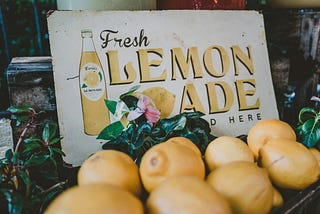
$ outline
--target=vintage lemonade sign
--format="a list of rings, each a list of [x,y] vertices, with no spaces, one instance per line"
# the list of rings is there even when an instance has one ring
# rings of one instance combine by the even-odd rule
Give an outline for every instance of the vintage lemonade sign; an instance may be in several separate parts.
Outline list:
[[[74,165],[80,165],[84,159],[94,152],[101,149],[101,144],[96,138],[100,130],[112,121],[103,103],[103,99],[118,100],[120,94],[127,92],[132,86],[141,85],[140,90],[152,93],[156,90],[167,92],[169,101],[165,116],[169,117],[184,111],[200,111],[206,114],[204,118],[210,123],[213,134],[217,136],[226,135],[235,136],[248,133],[249,128],[259,120],[266,118],[278,118],[278,115],[269,65],[263,19],[262,15],[255,11],[172,11],[54,11],[48,18],[48,22],[53,64],[60,132],[63,138],[62,147],[66,154],[65,161]]]

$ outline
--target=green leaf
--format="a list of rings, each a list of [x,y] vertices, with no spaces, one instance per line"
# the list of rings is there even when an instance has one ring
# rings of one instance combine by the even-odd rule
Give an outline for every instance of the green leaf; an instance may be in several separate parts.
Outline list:
[[[314,125],[316,122],[314,118],[310,119],[306,121],[299,127],[303,133],[308,133],[312,130]]]
[[[61,141],[62,137],[58,137],[60,138],[54,138],[50,140],[49,145],[53,145]]]
[[[49,157],[49,155],[32,155],[31,158],[26,161],[24,165],[26,166],[24,167],[28,167],[26,168],[31,167],[38,166],[44,163]]]
[[[166,133],[168,133],[174,130],[181,130],[185,127],[187,119],[182,115],[178,115],[174,117],[169,119],[164,119],[160,121],[161,125],[162,125],[163,129]]]
[[[12,163],[13,153],[14,152],[10,149],[8,149],[5,153],[5,157],[8,162],[8,163]]]
[[[38,143],[34,142],[29,142],[31,143],[25,144],[25,147],[23,151],[24,153],[32,151],[37,149],[41,147],[42,146]]]
[[[97,139],[106,140],[112,140],[118,137],[121,133],[124,128],[124,127],[120,121],[115,121],[117,122],[112,123],[102,130],[98,136]]]
[[[320,143],[320,126],[318,121],[313,119],[310,119],[305,122],[304,122],[302,126],[300,126],[300,134],[302,135],[303,139],[302,143],[309,148],[314,147],[319,141]]]
[[[12,158],[11,159],[11,163],[16,164],[20,163],[20,161],[21,161],[19,157],[20,157],[20,153],[18,152],[14,152]]]
[[[46,123],[43,129],[42,136],[42,140],[45,142],[49,142],[50,134],[50,128],[49,123]]]
[[[56,136],[57,132],[57,125],[54,123],[46,123],[43,129],[42,136],[42,138],[43,142],[51,144],[50,143],[51,139],[52,139]]]
[[[6,110],[8,111],[15,114],[18,113],[29,113],[33,111],[33,109],[27,105],[24,105],[20,106],[11,106]]]
[[[53,139],[57,134],[58,126],[56,123],[47,123],[49,127],[49,140]]]
[[[23,122],[28,120],[30,117],[29,115],[22,115],[18,116],[12,118],[15,120],[16,120],[16,126],[20,126]]]
[[[316,145],[320,140],[320,130],[318,129],[313,132],[309,134],[307,138],[304,138],[303,143],[305,145],[309,148],[311,148],[315,146],[316,146]]]
[[[132,140],[131,147],[133,150],[137,150],[138,149],[144,145],[144,141],[146,137],[150,132],[151,134],[152,129],[151,125],[147,123],[142,123],[144,124],[139,125],[135,133],[135,135],[133,139]]]
[[[4,195],[8,203],[8,212],[11,214],[21,214],[23,213],[24,203],[23,197],[20,192],[16,191],[12,191],[8,189],[0,189],[0,190]]]
[[[314,109],[307,107],[303,108],[302,108],[299,113],[298,118],[299,119],[299,123],[301,123],[301,124],[308,120],[312,118],[315,118],[318,114]]]
[[[107,100],[106,98],[105,103],[105,104],[110,112],[113,114],[115,114],[116,110],[117,102],[112,100]]]
[[[29,174],[24,171],[19,171],[19,173],[17,173],[17,174],[28,188],[31,186],[31,179],[29,175]]]
[[[132,87],[128,90],[129,91],[125,93],[120,95],[120,96],[121,101],[124,97],[129,95],[138,90],[141,86],[140,85],[136,85]]]
[[[126,105],[130,110],[134,110],[137,106],[138,98],[136,96],[130,95],[125,95],[127,96],[123,96],[121,99]]]
[[[61,149],[52,147],[49,147],[50,151],[51,149],[53,153],[54,152],[62,156],[65,156],[65,154]]]
[[[185,112],[181,114],[187,117],[187,118],[194,119],[199,119],[206,114],[203,113],[198,111],[194,112]]]
[[[36,137],[32,137],[24,139],[24,143],[26,144],[33,143],[37,143],[42,144],[43,142],[40,138]]]

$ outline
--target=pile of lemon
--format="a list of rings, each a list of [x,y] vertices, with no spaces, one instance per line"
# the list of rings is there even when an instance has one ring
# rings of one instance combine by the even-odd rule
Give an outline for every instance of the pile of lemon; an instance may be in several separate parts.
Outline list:
[[[320,154],[318,150],[308,149],[296,140],[295,131],[286,123],[279,120],[262,120],[255,124],[248,133],[247,143],[238,138],[227,136],[218,137],[209,144],[203,156],[195,144],[186,138],[180,137],[175,137],[154,146],[143,155],[139,168],[130,157],[124,153],[113,150],[105,150],[97,152],[84,161],[78,173],[78,185],[71,188],[62,193],[50,204],[45,212],[46,214],[57,213],[94,213],[166,214],[179,213],[187,214],[195,213],[226,214],[230,213],[261,214],[268,213],[283,204],[283,198],[277,188],[302,190],[318,180],[320,173],[319,160]]]

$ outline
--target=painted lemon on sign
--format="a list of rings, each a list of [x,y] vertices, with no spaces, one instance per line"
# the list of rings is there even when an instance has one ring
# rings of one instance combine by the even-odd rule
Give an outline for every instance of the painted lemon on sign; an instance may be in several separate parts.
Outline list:
[[[160,112],[160,118],[167,118],[172,112],[174,108],[175,100],[176,96],[165,88],[163,87],[152,87],[140,92],[151,99],[154,103],[156,107]]]
[[[84,79],[85,84],[90,87],[94,87],[98,85],[100,81],[100,77],[98,73],[94,71],[88,71],[85,76]]]

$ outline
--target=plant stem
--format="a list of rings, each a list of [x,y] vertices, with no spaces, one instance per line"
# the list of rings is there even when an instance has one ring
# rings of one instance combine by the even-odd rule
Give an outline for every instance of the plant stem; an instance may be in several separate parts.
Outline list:
[[[29,122],[23,130],[20,136],[16,145],[15,150],[14,152],[17,153],[21,144],[22,143],[25,136],[27,132],[27,131],[31,125],[31,122]]]
[[[15,148],[15,152],[18,152],[19,148],[21,144],[22,143],[27,131],[34,122],[36,113],[34,109],[31,109],[30,115],[30,119],[25,127],[22,132],[19,138]]]
[[[68,180],[67,180],[57,183],[54,185],[50,187],[41,193],[41,195],[45,195],[56,188],[64,185],[67,184]]]
[[[67,180],[60,182],[50,187],[41,193],[41,196],[44,196],[56,188],[64,185],[69,181]],[[39,214],[42,213],[43,213],[44,206],[43,202],[42,205],[41,205],[39,210]]]

